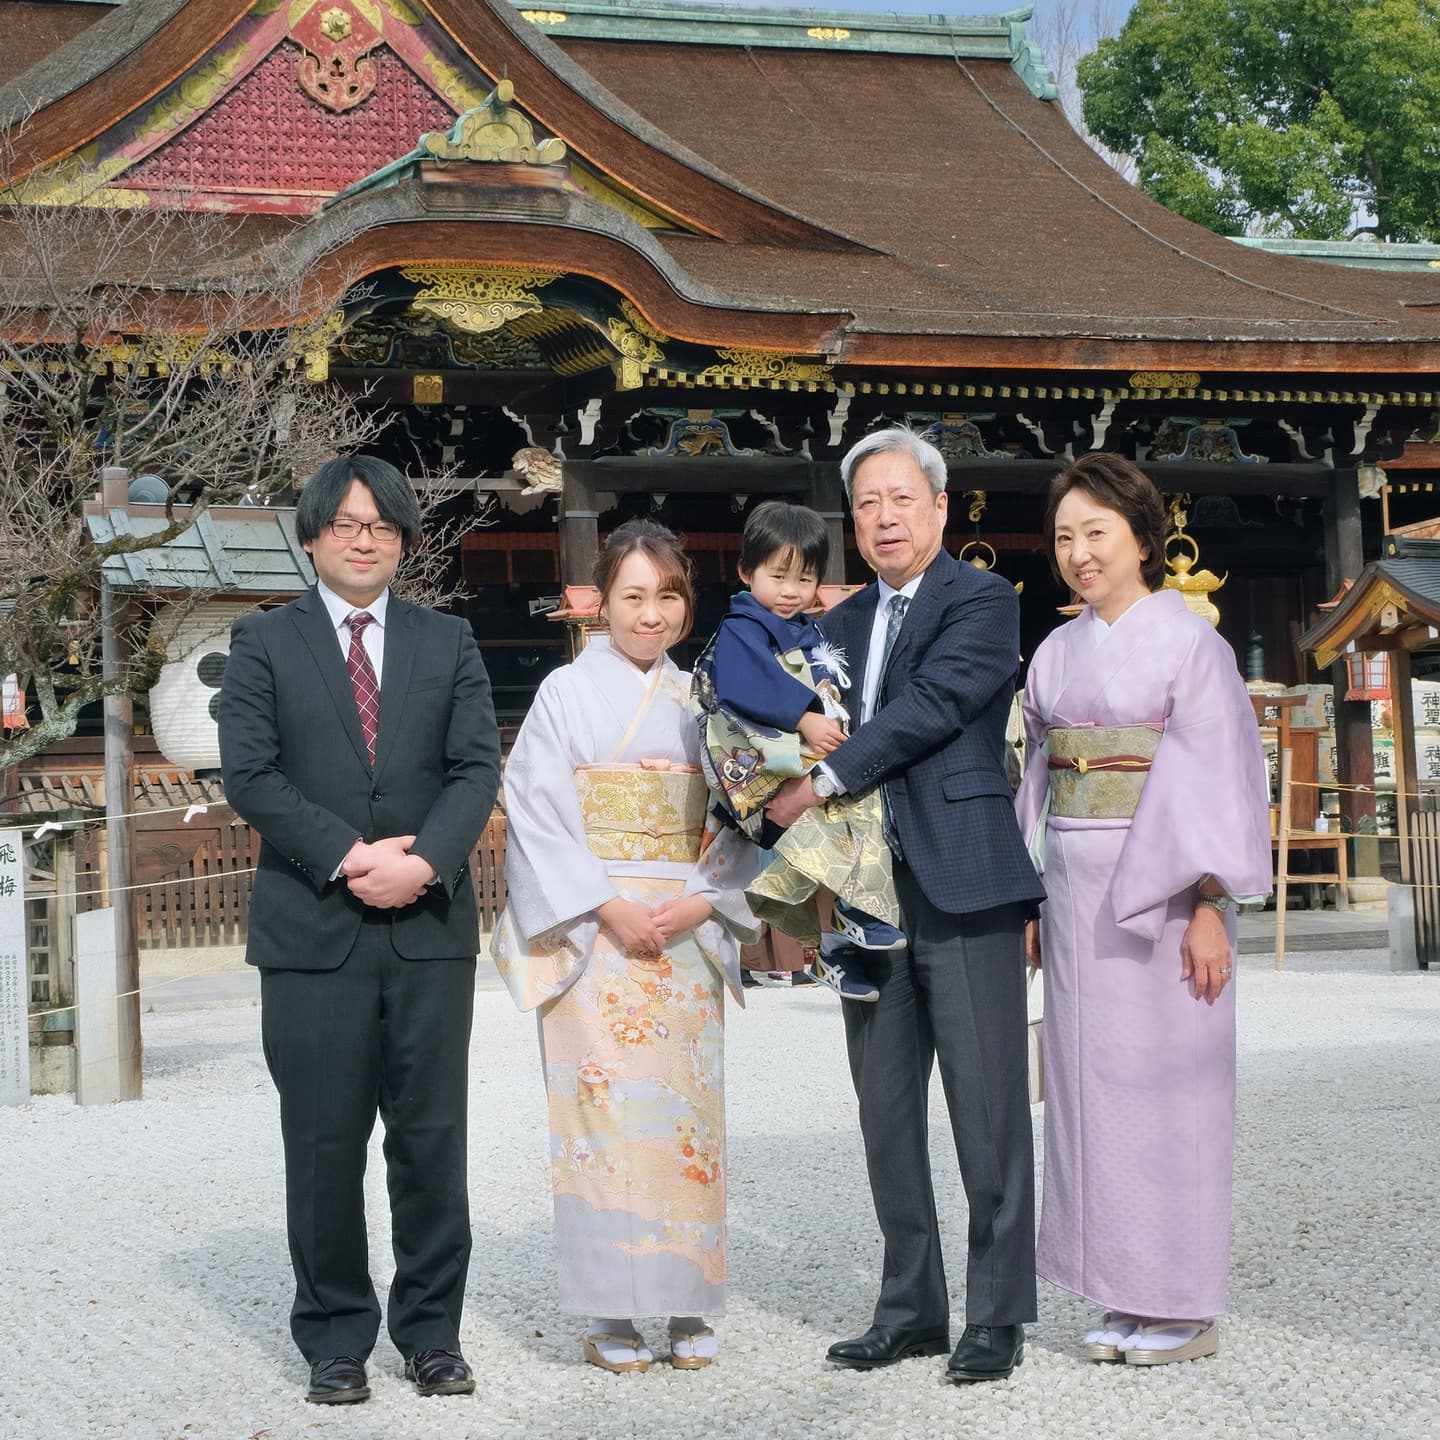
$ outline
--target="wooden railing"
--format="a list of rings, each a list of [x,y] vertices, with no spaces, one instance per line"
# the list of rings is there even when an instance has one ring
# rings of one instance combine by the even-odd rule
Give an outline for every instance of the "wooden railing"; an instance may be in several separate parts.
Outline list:
[[[174,875],[137,891],[137,929],[141,948],[185,948],[244,943],[247,927],[252,870],[260,843],[248,824],[220,824],[190,857],[177,863]],[[497,810],[483,832],[472,858],[472,881],[483,931],[490,931],[505,905],[505,819]],[[88,888],[99,881],[87,880],[80,888]]]
[[[143,828],[137,835],[137,857],[145,851],[149,873],[162,866],[165,874],[136,890],[137,934],[141,949],[193,948],[242,944],[246,938],[253,867],[259,854],[260,840],[248,824],[224,820],[229,811],[220,811],[222,818],[203,830],[193,821],[183,846],[167,832]],[[505,818],[497,810],[483,832],[472,859],[472,879],[483,932],[492,929],[505,904]],[[79,896],[75,908],[84,912],[102,904],[103,879],[97,859],[80,846],[76,868]]]

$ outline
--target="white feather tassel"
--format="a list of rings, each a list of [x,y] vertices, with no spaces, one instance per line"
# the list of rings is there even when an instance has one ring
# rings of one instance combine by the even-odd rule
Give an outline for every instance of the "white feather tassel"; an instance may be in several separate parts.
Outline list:
[[[847,660],[844,648],[823,640],[814,650],[814,660],[827,669],[835,676],[840,689],[847,689],[851,686],[847,665]]]

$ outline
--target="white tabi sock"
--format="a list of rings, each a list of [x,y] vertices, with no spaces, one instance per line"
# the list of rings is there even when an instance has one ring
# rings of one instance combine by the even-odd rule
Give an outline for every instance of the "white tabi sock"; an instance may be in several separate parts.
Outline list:
[[[718,1354],[718,1339],[709,1329],[702,1317],[671,1317],[669,1323],[672,1356],[682,1359],[714,1359]]]
[[[587,1327],[586,1336],[593,1337],[604,1335],[633,1337],[635,1343],[628,1346],[610,1341],[599,1341],[595,1347],[604,1359],[610,1364],[622,1364],[637,1360],[650,1364],[654,1359],[653,1353],[643,1341],[630,1318],[592,1317]]]

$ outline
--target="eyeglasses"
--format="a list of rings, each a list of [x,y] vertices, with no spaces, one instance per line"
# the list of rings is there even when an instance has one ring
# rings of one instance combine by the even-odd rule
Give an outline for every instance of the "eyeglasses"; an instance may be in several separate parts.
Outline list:
[[[363,522],[350,518],[342,517],[330,521],[328,528],[337,539],[352,540],[358,537],[363,530],[369,532],[372,539],[379,543],[393,543],[401,537],[401,530],[399,526],[387,521]]]

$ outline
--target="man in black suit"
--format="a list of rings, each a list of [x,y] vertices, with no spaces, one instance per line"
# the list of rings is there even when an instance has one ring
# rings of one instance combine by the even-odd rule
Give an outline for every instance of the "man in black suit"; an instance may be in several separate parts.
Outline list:
[[[1023,928],[1044,892],[1019,836],[1004,764],[1005,728],[1018,669],[1019,611],[1013,587],[992,573],[956,562],[941,547],[947,508],[945,461],[935,447],[899,426],[866,436],[841,461],[859,549],[879,579],[824,617],[824,633],[848,656],[861,723],[813,774],[788,783],[767,811],[782,826],[831,794],[882,788],[887,840],[891,843],[905,948],[864,954],[880,1000],[842,1007],[874,1202],[886,1248],[874,1325],[864,1336],[832,1345],[828,1358],[838,1366],[870,1368],[949,1349],[949,1305],[928,1156],[927,1109],[929,1076],[937,1055],[970,1212],[965,1331],[948,1364],[949,1378],[962,1381],[1002,1379],[1023,1359],[1023,1323],[1035,1317],[1033,1159],[1028,1090]]]
[[[488,679],[468,622],[393,597],[388,586],[403,554],[420,542],[420,514],[411,485],[391,465],[368,456],[328,461],[303,490],[296,512],[296,535],[314,563],[319,583],[291,604],[236,621],[220,700],[219,729],[226,797],[263,839],[251,900],[247,960],[261,969],[263,1044],[279,1095],[286,1167],[288,1235],[296,1285],[290,1329],[311,1370],[308,1401],[347,1404],[369,1398],[365,1364],[378,1332],[380,1309],[369,1274],[363,1188],[368,1143],[377,1112],[382,1119],[396,1271],[388,1299],[388,1330],[420,1394],[470,1393],[475,1379],[460,1350],[459,1329],[471,1244],[466,1167],[467,1064],[479,930],[468,860],[492,810],[499,777],[499,744]]]

